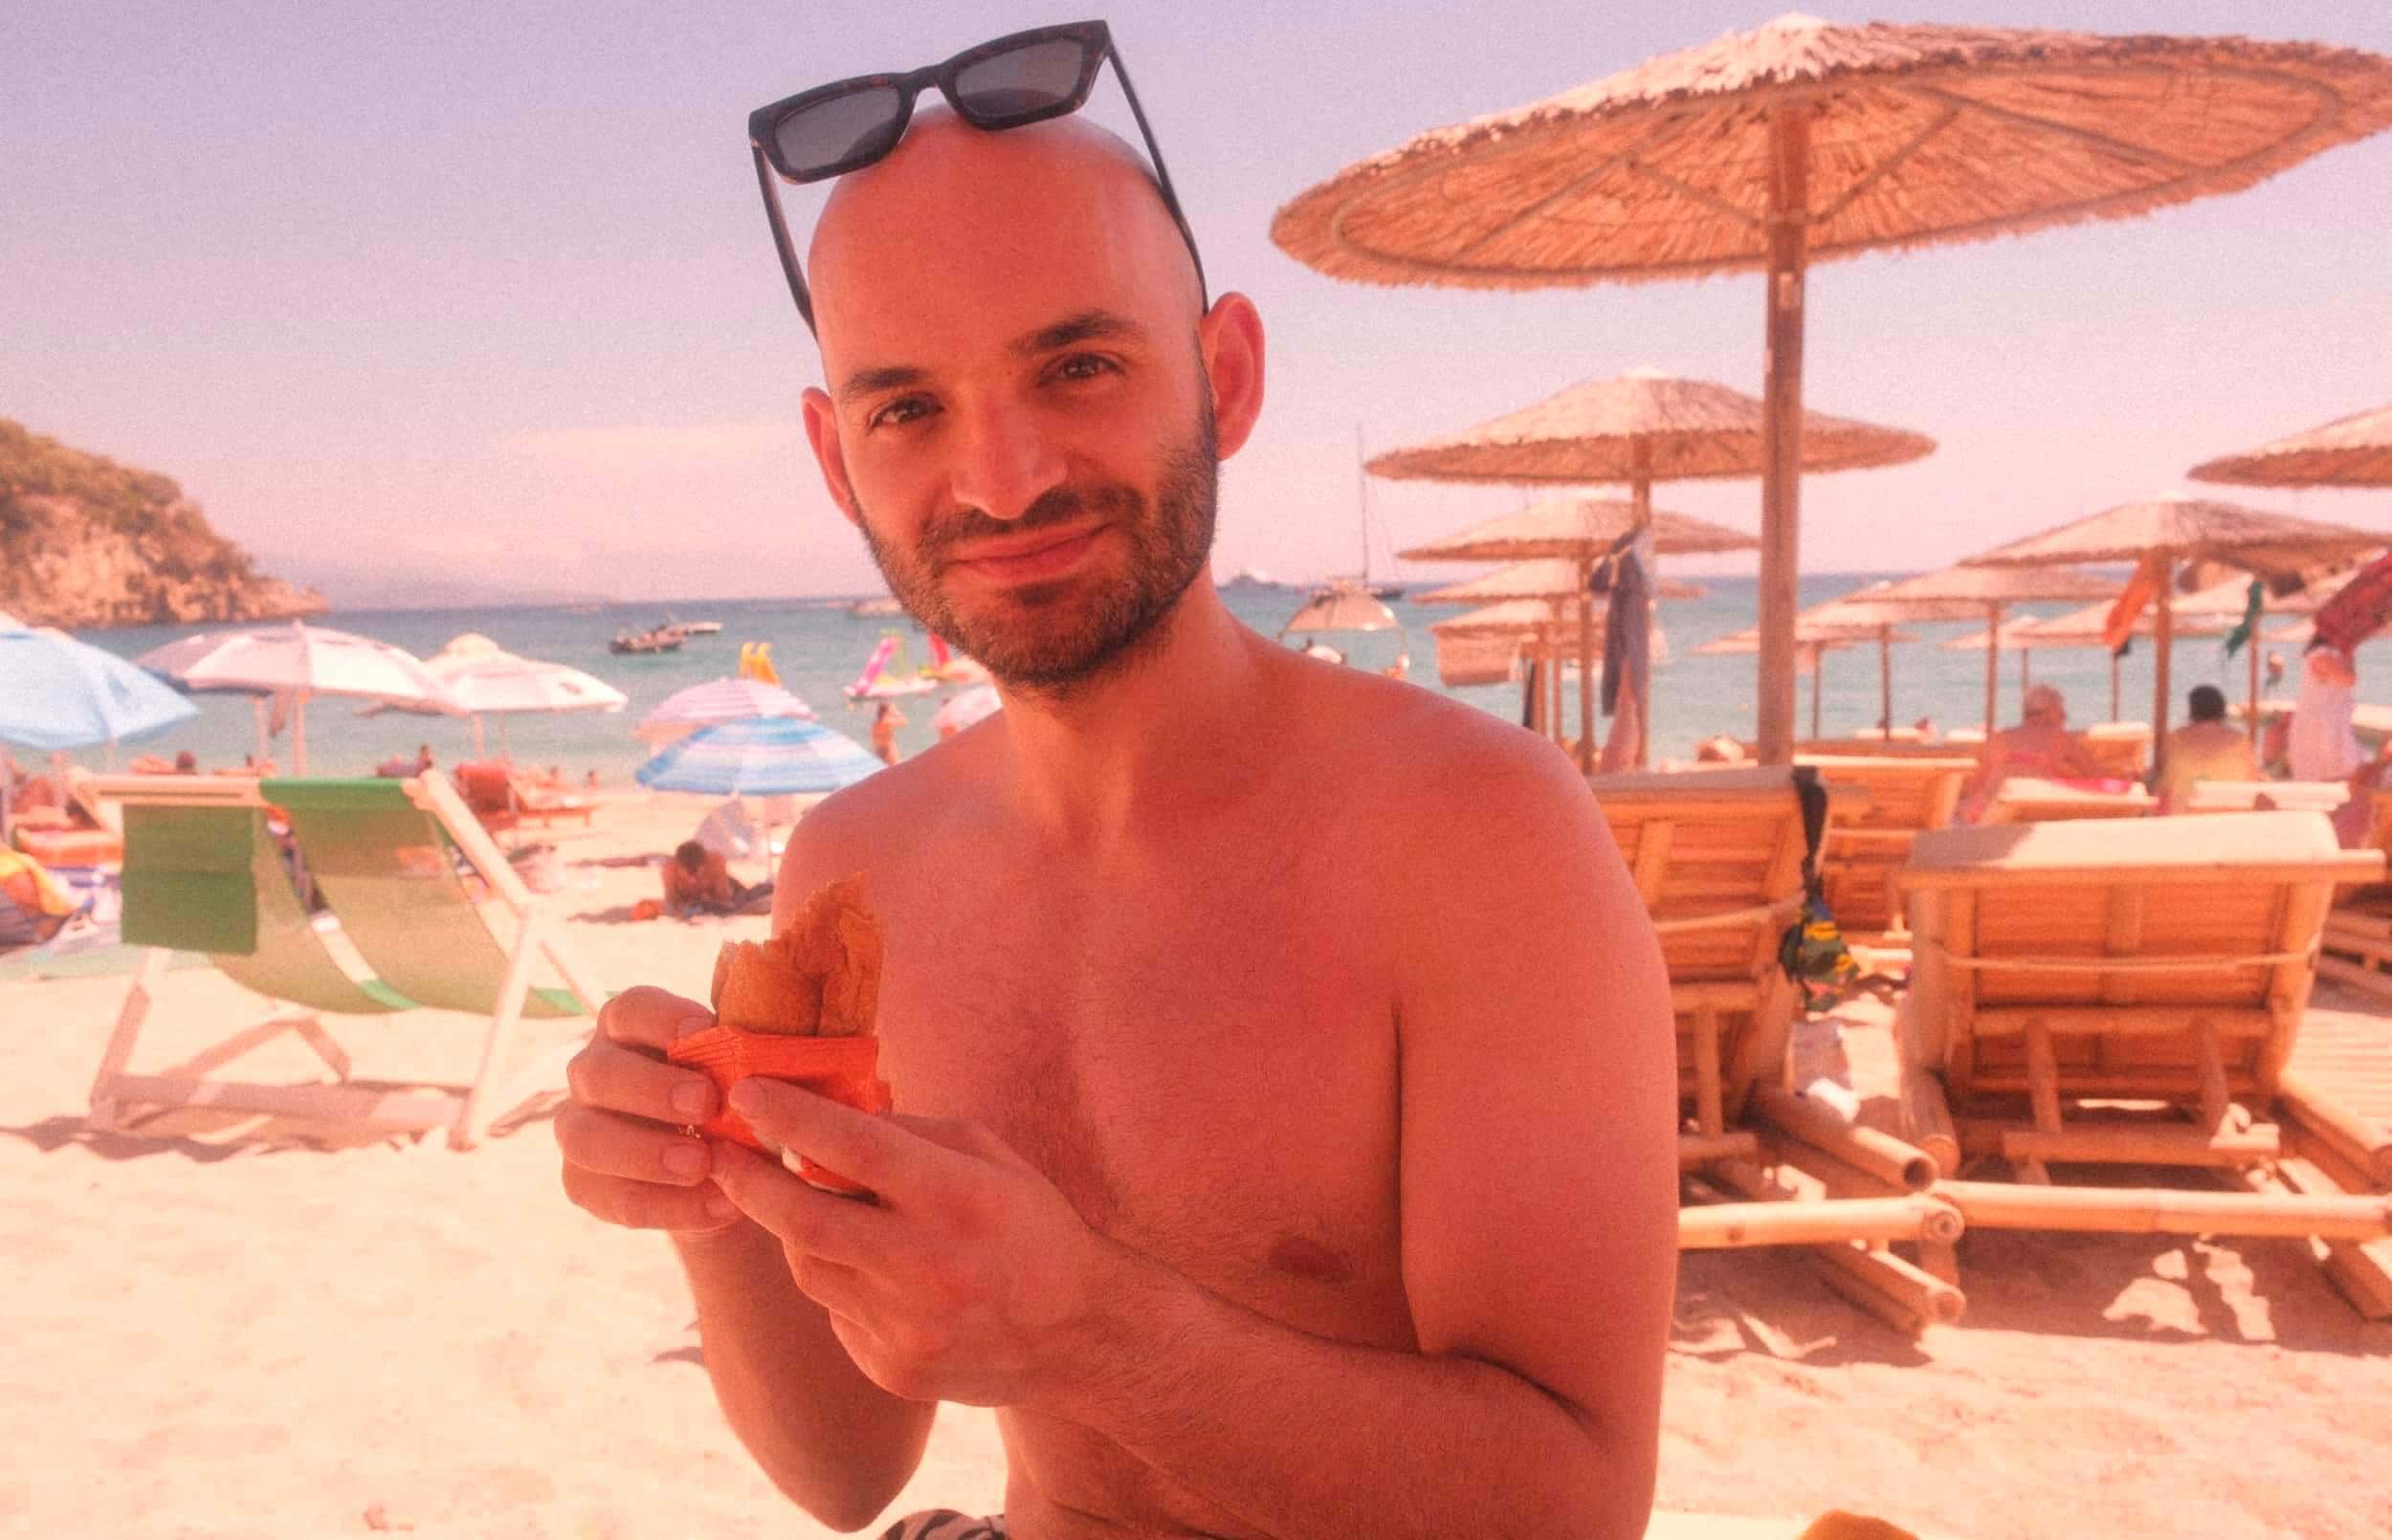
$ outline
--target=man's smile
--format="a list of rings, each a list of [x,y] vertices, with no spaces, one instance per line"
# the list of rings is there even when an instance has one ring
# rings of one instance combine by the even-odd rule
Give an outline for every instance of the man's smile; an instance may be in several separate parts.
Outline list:
[[[1106,526],[1100,523],[1032,532],[1017,538],[980,542],[953,560],[953,565],[1005,584],[1050,579],[1068,571],[1081,560]]]

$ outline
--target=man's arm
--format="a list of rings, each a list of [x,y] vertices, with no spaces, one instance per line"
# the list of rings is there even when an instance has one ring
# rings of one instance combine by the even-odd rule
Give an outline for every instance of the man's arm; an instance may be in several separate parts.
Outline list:
[[[1416,887],[1426,897],[1405,938],[1413,958],[1401,996],[1403,1270],[1422,1356],[1336,1343],[1280,1326],[1118,1251],[1098,1346],[1055,1410],[1101,1430],[1154,1465],[1274,1536],[1314,1536],[1348,1525],[1374,1535],[1635,1537],[1645,1530],[1654,1480],[1662,1375],[1676,1261],[1675,1067],[1667,982],[1649,920],[1585,785],[1557,756],[1473,776],[1473,815],[1447,820]]]

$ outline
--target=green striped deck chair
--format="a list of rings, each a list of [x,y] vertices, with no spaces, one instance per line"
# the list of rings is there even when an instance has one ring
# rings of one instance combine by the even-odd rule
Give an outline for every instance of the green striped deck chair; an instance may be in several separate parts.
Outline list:
[[[520,1019],[593,1014],[601,996],[485,832],[438,777],[362,781],[177,777],[105,778],[98,789],[124,809],[124,938],[148,948],[92,1089],[94,1125],[119,1128],[126,1106],[207,1105],[410,1133],[445,1128],[452,1147],[470,1147],[497,1116],[561,1087],[562,1053],[553,1053],[501,1093],[498,1082]],[[167,1075],[130,1075],[125,1067],[173,950],[203,952],[229,978],[278,1003],[278,1011]],[[320,1015],[388,1016],[427,1006],[467,1012],[489,1020],[473,1079],[454,1085],[397,1087],[352,1082],[348,1057],[323,1027]],[[284,1030],[296,1031],[334,1071],[333,1085],[244,1085],[210,1073]],[[355,978],[318,933],[266,826],[268,803],[286,811],[304,869],[376,978]],[[534,986],[530,975],[543,959],[565,987]],[[488,891],[478,905],[459,871],[459,858]]]

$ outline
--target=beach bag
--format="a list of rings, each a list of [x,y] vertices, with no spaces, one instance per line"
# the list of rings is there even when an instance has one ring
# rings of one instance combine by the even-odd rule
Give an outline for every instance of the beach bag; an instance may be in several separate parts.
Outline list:
[[[1802,1009],[1806,1013],[1827,1008],[1844,1000],[1858,984],[1862,974],[1825,898],[1819,867],[1828,799],[1813,766],[1797,767],[1792,775],[1803,812],[1806,848],[1804,870],[1805,885],[1802,905],[1794,920],[1781,935],[1778,957],[1781,968],[1801,993]]]

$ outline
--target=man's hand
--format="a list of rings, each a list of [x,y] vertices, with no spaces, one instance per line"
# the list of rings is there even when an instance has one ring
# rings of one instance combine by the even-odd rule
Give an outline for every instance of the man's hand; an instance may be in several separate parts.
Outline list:
[[[707,1142],[680,1131],[714,1114],[717,1091],[704,1073],[664,1062],[664,1049],[674,1040],[712,1027],[714,1019],[702,1004],[644,985],[628,991],[604,1004],[592,1042],[568,1063],[568,1103],[556,1119],[565,1194],[577,1205],[611,1224],[693,1235],[722,1231],[739,1223],[739,1212],[708,1177],[713,1166]]]
[[[826,1194],[744,1147],[715,1141],[715,1180],[741,1211],[781,1239],[796,1286],[824,1308],[852,1360],[880,1388],[903,1398],[990,1405],[1030,1405],[1068,1388],[1096,1322],[1105,1278],[1122,1260],[1042,1174],[978,1124],[903,1116],[873,1117],[787,1084],[750,1078],[734,1087],[730,1105],[764,1136],[873,1190],[876,1204]]]

